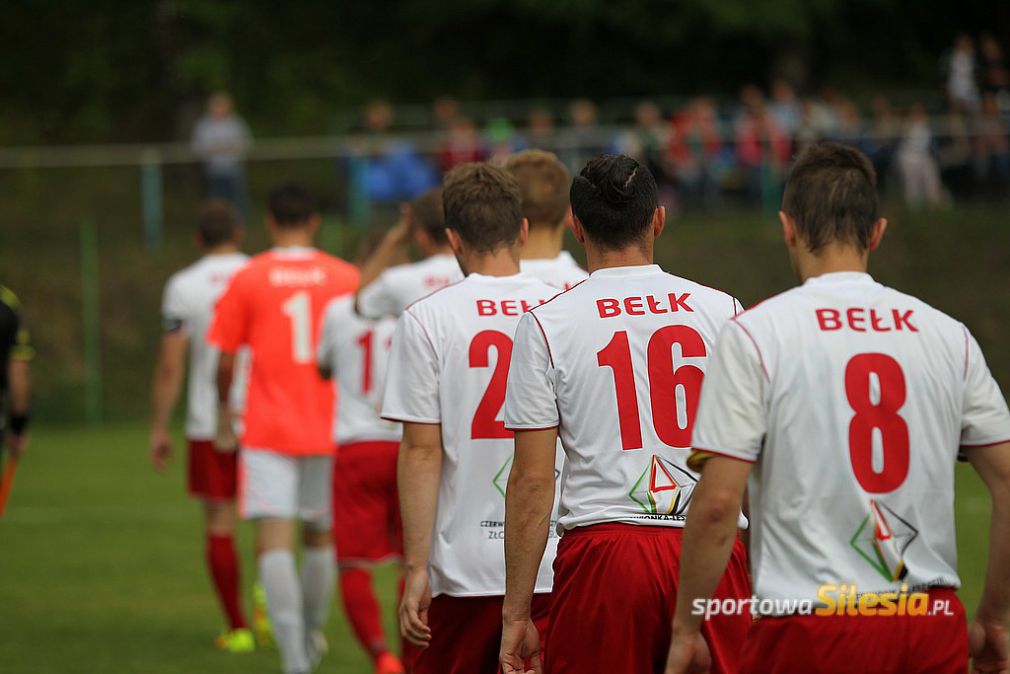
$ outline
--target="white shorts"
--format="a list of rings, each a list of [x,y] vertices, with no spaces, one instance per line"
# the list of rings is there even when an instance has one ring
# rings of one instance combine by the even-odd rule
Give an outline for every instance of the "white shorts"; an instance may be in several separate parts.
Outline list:
[[[238,505],[241,516],[245,519],[274,518],[285,519],[298,519],[317,528],[329,529],[331,525],[331,503],[332,459],[331,455],[292,456],[268,450],[243,448],[239,453],[239,464]]]

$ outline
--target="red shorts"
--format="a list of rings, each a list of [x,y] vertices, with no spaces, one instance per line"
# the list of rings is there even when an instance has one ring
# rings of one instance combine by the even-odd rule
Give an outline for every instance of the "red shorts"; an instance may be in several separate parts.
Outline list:
[[[370,562],[402,558],[402,525],[400,517],[396,479],[396,467],[399,443],[395,441],[353,443],[341,446],[336,453],[333,470],[333,494],[332,503],[334,543],[338,560],[343,563]]]
[[[188,492],[194,497],[209,501],[221,501],[234,502],[237,494],[237,452],[218,452],[211,441],[189,439],[188,444]]]
[[[930,608],[936,600],[945,600],[948,615],[906,616],[833,616],[801,615],[761,618],[753,624],[744,649],[744,660],[741,672],[757,674],[806,674],[815,671],[821,674],[863,674],[871,671],[877,674],[965,674],[968,666],[968,655],[965,610],[953,589],[936,588],[930,591]]]
[[[584,674],[589,671],[622,674],[664,673],[670,643],[679,574],[679,561],[683,529],[613,523],[576,528],[562,535],[554,568],[553,605],[547,642],[545,670],[548,674]],[[752,621],[749,613],[735,616],[716,616],[701,627],[713,655],[712,673],[738,671],[742,647]],[[738,536],[726,571],[714,597],[749,599],[751,592],[745,549]]]
[[[433,640],[426,649],[414,649],[414,663],[408,671],[412,674],[497,674],[499,670],[499,656],[502,632],[502,611],[503,597],[456,597],[441,594],[433,599],[427,616]],[[543,640],[548,630],[551,595],[541,594],[533,596],[532,617]]]

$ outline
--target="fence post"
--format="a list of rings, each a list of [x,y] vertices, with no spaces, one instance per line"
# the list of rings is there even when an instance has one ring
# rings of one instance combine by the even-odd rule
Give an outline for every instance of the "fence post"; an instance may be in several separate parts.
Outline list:
[[[142,155],[141,172],[142,219],[143,223],[145,245],[148,250],[156,250],[161,244],[163,225],[162,184],[161,157],[159,151],[155,149],[146,149]]]
[[[101,424],[103,416],[103,395],[101,353],[99,254],[97,229],[93,221],[87,220],[80,225],[80,251],[83,341],[85,368],[85,411],[87,423],[92,426]]]

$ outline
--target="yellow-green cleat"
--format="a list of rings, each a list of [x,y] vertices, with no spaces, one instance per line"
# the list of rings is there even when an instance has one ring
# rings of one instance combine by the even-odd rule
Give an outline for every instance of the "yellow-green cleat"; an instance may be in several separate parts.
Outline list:
[[[256,644],[261,648],[267,648],[276,646],[267,610],[265,592],[261,583],[257,581],[253,587],[253,598],[252,623]]]
[[[246,653],[253,652],[256,648],[256,643],[251,630],[247,628],[242,628],[224,632],[215,639],[215,644],[216,648],[222,651],[230,653]]]

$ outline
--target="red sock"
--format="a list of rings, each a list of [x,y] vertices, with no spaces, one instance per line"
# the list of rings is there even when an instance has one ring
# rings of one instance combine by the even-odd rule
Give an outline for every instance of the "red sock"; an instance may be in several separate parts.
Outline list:
[[[208,534],[207,540],[206,559],[214,586],[222,607],[227,617],[231,629],[240,629],[248,626],[241,608],[240,581],[239,565],[233,535],[224,535]]]
[[[378,655],[388,651],[385,635],[381,622],[379,604],[373,588],[371,571],[363,568],[343,568],[339,573],[342,600],[346,614],[357,639],[374,660]]]

